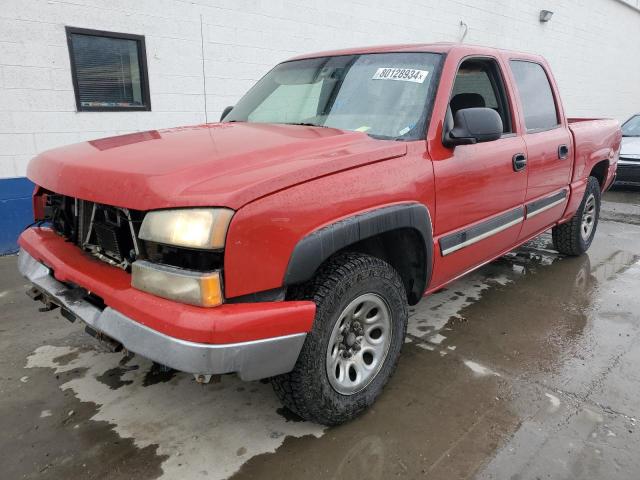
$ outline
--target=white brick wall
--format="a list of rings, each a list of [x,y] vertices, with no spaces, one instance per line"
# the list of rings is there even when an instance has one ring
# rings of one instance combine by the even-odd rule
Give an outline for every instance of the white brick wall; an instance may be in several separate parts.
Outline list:
[[[459,41],[462,33],[461,20],[470,27],[464,42],[535,52],[545,55],[554,69],[569,116],[608,116],[623,119],[640,109],[640,11],[624,3],[637,4],[637,0],[452,0],[445,2],[430,0],[325,0],[2,0],[0,8],[0,177],[24,176],[27,160],[39,151],[63,144],[133,131],[197,123],[205,121],[201,40],[204,44],[208,119],[215,122],[224,107],[231,104],[276,62],[303,52],[363,45],[405,42]],[[152,112],[76,112],[64,26],[88,28],[145,35],[146,41]],[[541,8],[555,11],[550,23],[540,24],[537,17]]]

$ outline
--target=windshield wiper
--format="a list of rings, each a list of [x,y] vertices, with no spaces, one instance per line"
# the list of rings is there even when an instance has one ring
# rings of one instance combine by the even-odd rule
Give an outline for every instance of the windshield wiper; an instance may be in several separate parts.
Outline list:
[[[285,122],[284,124],[288,125],[307,126],[317,127],[324,128],[330,128],[323,125],[320,125],[307,122]]]

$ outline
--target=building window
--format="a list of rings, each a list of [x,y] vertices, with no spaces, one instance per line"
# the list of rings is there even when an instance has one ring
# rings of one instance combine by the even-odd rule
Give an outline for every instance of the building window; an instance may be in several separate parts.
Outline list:
[[[150,110],[149,91],[144,36],[98,31],[66,27],[67,37],[77,109],[79,111],[123,111]]]

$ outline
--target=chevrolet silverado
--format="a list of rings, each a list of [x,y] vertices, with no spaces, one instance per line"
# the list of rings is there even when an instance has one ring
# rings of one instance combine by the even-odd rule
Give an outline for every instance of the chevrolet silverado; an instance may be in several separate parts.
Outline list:
[[[549,66],[541,56],[459,44],[422,44],[364,48],[303,55],[277,65],[215,123],[131,134],[85,142],[40,153],[29,163],[28,176],[36,185],[33,201],[36,222],[20,236],[19,269],[34,287],[29,293],[50,308],[59,307],[66,318],[83,321],[88,332],[105,341],[207,382],[212,375],[234,373],[244,380],[270,379],[277,395],[290,410],[309,420],[332,426],[353,418],[375,401],[395,369],[405,337],[409,305],[551,228],[554,247],[565,255],[581,255],[590,247],[598,224],[601,194],[614,180],[622,137],[617,121],[604,119],[567,119]]]

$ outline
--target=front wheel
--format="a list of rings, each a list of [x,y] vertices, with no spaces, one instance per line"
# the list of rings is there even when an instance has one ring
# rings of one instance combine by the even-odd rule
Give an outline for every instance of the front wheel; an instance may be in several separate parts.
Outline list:
[[[552,228],[552,234],[553,244],[556,250],[563,254],[574,256],[580,255],[586,252],[592,243],[596,231],[599,218],[601,199],[601,193],[599,181],[594,177],[589,177],[583,199],[577,211],[570,221]]]
[[[395,369],[405,337],[408,314],[406,292],[398,273],[383,260],[363,254],[348,253],[336,257],[325,264],[302,296],[315,302],[317,306],[316,318],[293,371],[273,378],[272,383],[275,391],[285,406],[305,419],[328,425],[340,424],[355,417],[375,401]]]

